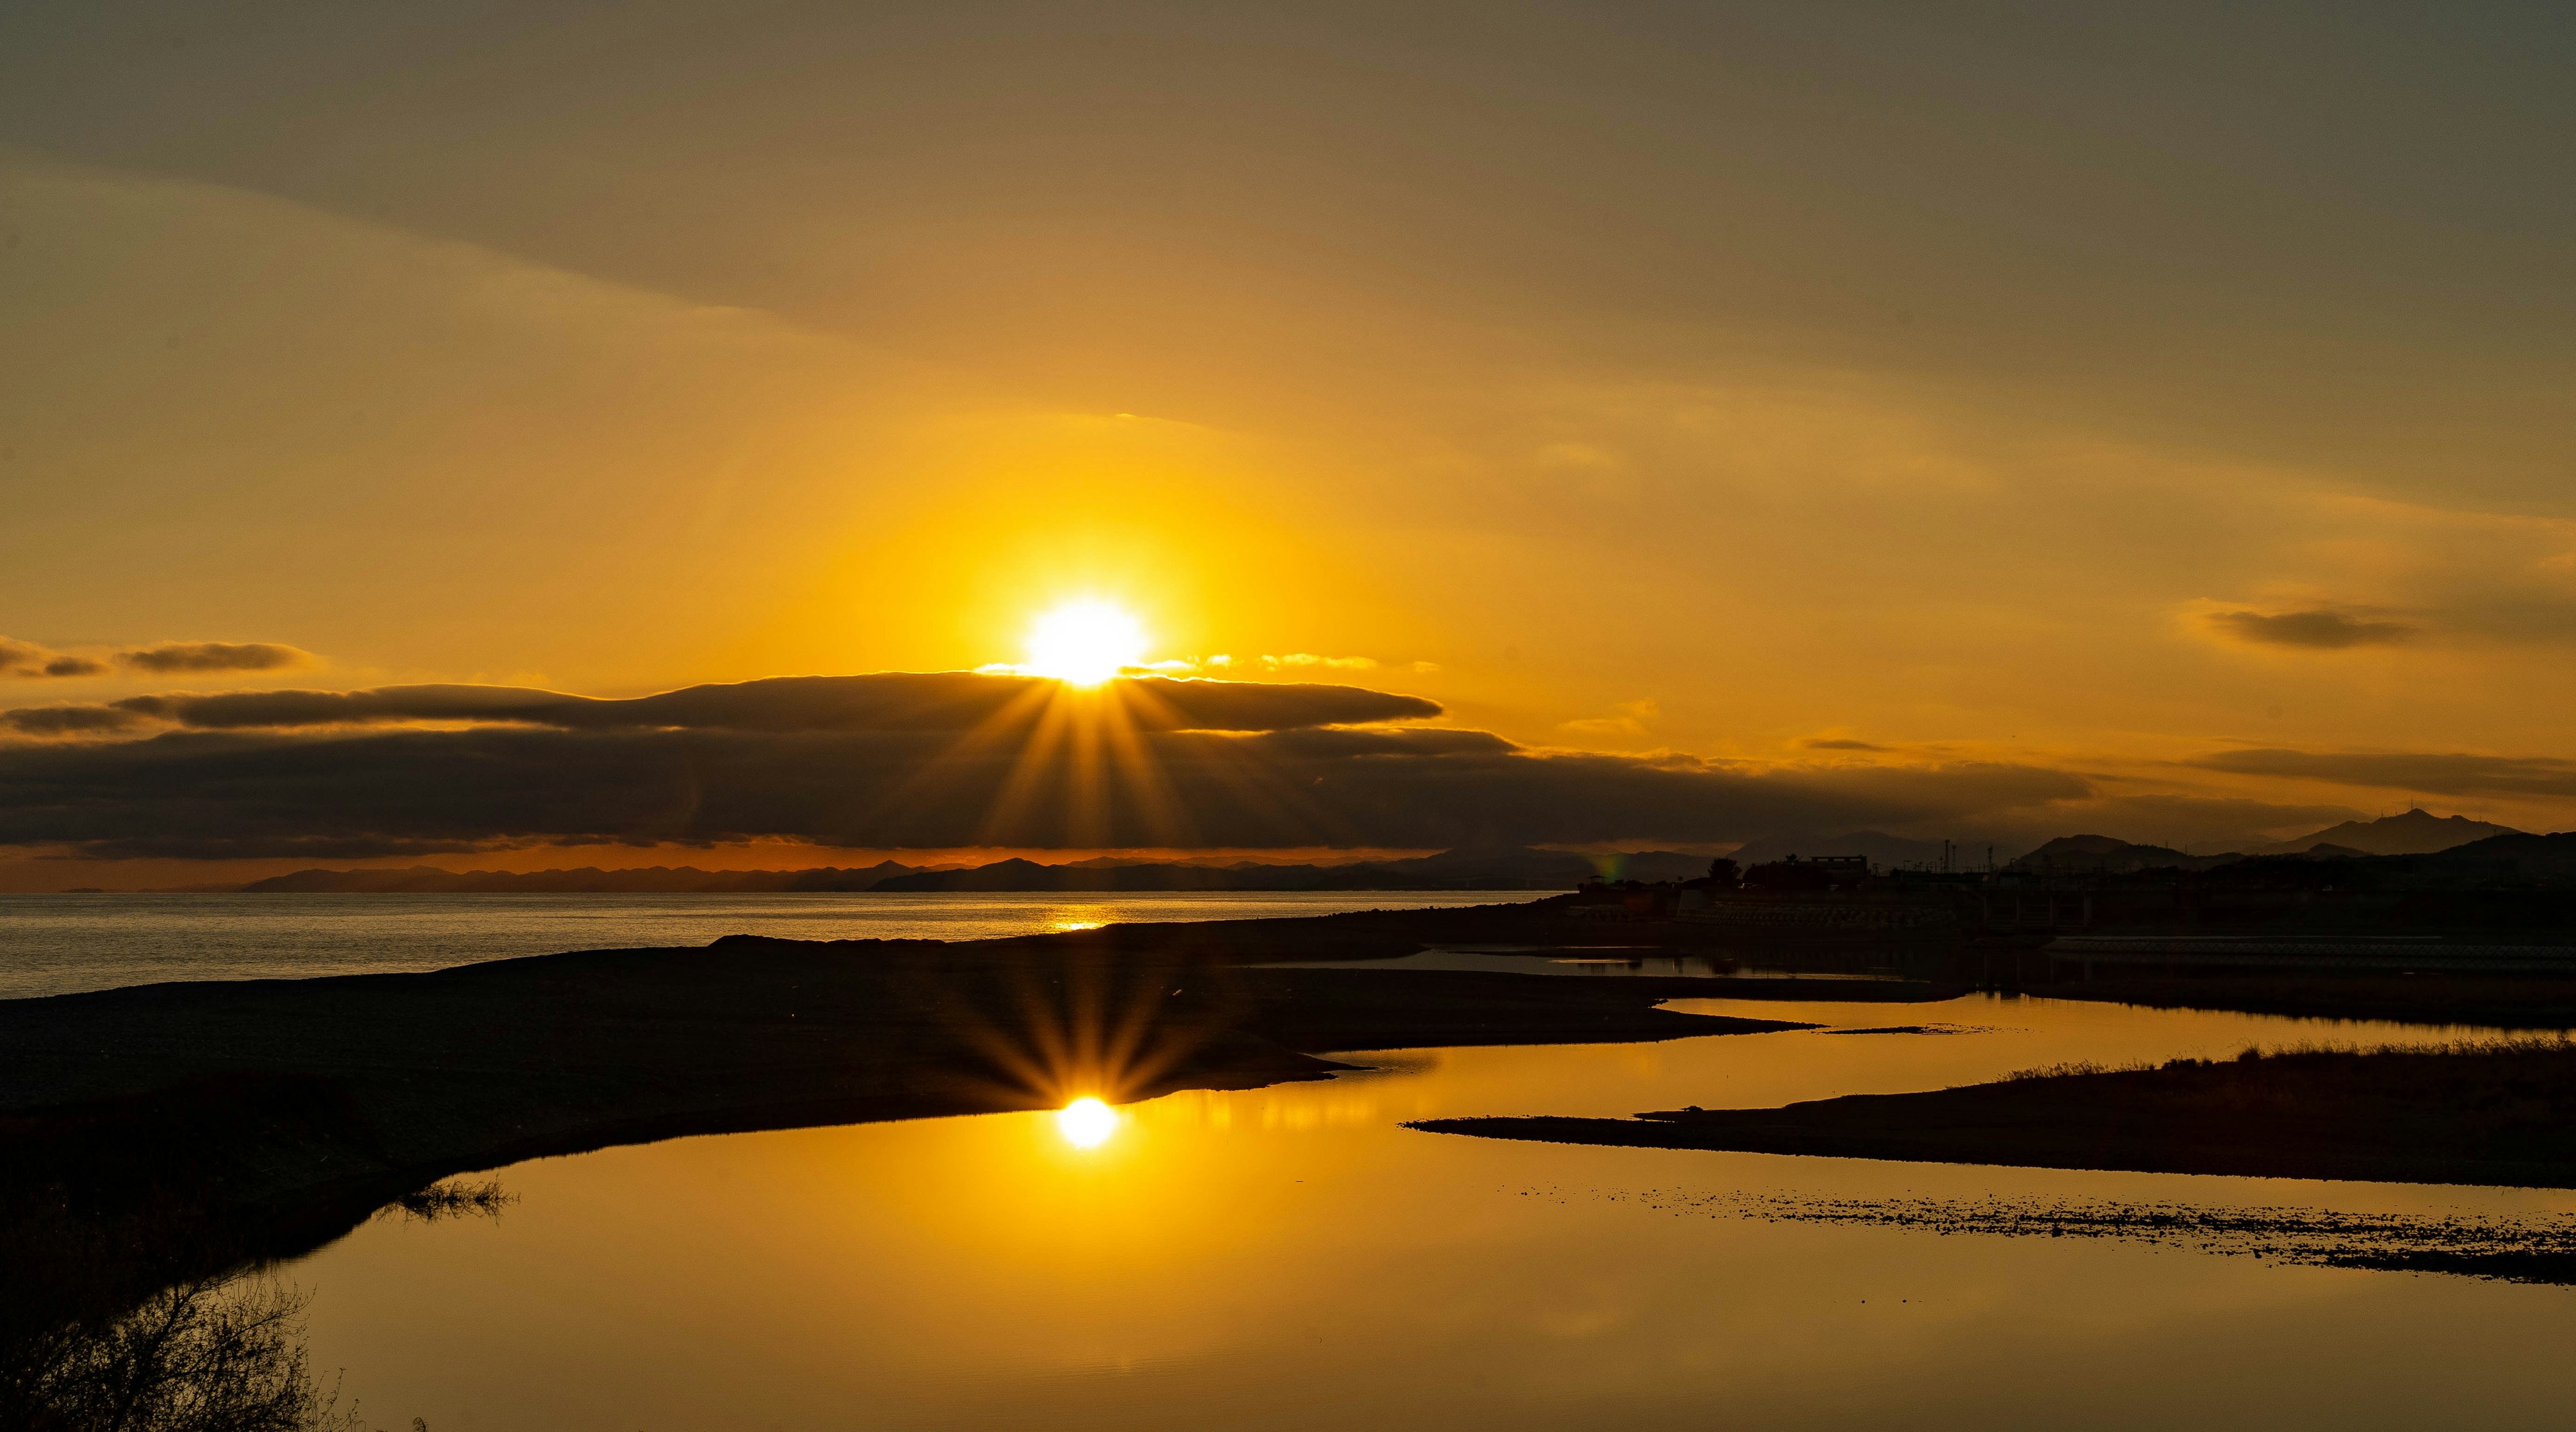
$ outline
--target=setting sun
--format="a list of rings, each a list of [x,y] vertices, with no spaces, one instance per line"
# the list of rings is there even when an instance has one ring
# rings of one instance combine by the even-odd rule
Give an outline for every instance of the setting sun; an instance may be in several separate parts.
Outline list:
[[[1099,1098],[1086,1096],[1071,1102],[1056,1114],[1059,1134],[1073,1147],[1085,1149],[1096,1147],[1109,1139],[1118,1127],[1120,1116]]]
[[[1035,621],[1028,638],[1028,671],[1079,686],[1099,685],[1142,659],[1147,638],[1134,616],[1112,603],[1088,600],[1065,603],[1045,613]]]

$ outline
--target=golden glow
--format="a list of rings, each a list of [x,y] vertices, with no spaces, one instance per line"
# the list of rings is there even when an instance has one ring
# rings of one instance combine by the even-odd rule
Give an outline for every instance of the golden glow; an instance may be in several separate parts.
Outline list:
[[[1121,1120],[1119,1114],[1098,1098],[1086,1096],[1073,1101],[1056,1114],[1058,1131],[1065,1141],[1077,1148],[1088,1149],[1101,1145],[1115,1133]]]
[[[1142,628],[1131,614],[1113,603],[1087,600],[1064,603],[1039,617],[1029,633],[1027,671],[1079,686],[1094,686],[1112,679],[1124,668],[1140,663],[1147,643]]]

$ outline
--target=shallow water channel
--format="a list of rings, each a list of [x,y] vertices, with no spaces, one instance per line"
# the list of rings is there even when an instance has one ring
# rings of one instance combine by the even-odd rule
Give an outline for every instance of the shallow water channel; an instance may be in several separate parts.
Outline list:
[[[514,1201],[495,1218],[373,1222],[280,1273],[308,1295],[312,1364],[375,1425],[481,1429],[896,1428],[2231,1427],[2563,1426],[2576,1382],[2576,1289],[2303,1265],[2121,1239],[2031,1238],[1780,1220],[1759,1211],[1819,1201],[1988,1198],[2550,1219],[2576,1210],[2567,1192],[2033,1170],[1495,1141],[1406,1130],[1408,1118],[1475,1113],[1612,1114],[1938,1087],[2069,1060],[2120,1062],[2308,1043],[2431,1042],[2467,1033],[1980,996],[1930,1006],[1695,999],[1678,1007],[1862,1028],[1932,1023],[1950,1034],[1772,1033],[1641,1044],[1411,1051],[1352,1057],[1371,1071],[1242,1093],[1186,1092],[1124,1108],[1109,1136],[1086,1148],[1046,1113],[684,1139],[521,1164],[499,1175]]]

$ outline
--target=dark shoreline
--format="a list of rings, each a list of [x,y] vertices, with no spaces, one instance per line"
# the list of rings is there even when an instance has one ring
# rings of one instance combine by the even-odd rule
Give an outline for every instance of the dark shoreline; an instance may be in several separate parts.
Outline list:
[[[1369,961],[1449,939],[1597,941],[1599,933],[1523,905],[1268,920],[1119,926],[1074,934],[966,942],[725,939],[701,948],[592,951],[498,961],[426,973],[160,985],[0,1002],[0,1223],[68,1245],[92,1238],[128,1245],[163,1278],[302,1251],[338,1235],[388,1201],[439,1179],[531,1158],[685,1135],[1056,1107],[1079,1093],[1134,1100],[1182,1088],[1241,1088],[1330,1075],[1332,1050],[1662,1039],[1807,1026],[1666,1011],[1660,1001],[1715,993],[1700,979],[1580,980],[1516,974],[1261,966],[1271,960]],[[1726,991],[1746,998],[1938,999],[1958,991],[1929,983],[1766,980]]]
[[[2420,1183],[2576,1188],[2576,1044],[2532,1042],[2440,1051],[2300,1052],[2216,1062],[2177,1060],[2155,1069],[2052,1074],[1920,1093],[1846,1096],[1776,1108],[1654,1111],[1633,1118],[1501,1117],[1434,1119],[1409,1126],[1433,1132],[1565,1143],[2034,1167]]]

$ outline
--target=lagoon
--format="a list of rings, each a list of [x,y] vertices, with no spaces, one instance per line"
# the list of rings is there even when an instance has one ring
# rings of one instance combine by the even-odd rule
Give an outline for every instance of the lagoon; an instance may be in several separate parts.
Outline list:
[[[1083,1428],[2055,1427],[2562,1425],[2576,1370],[2562,1354],[2576,1289],[2316,1266],[2124,1238],[2028,1238],[1782,1219],[1782,1209],[1932,1200],[2048,1208],[2156,1204],[2211,1210],[2283,1209],[2551,1224],[2576,1216],[2576,1193],[1998,1168],[1501,1142],[1412,1131],[1404,1120],[1465,1113],[1611,1114],[1937,1087],[2070,1060],[2120,1062],[2312,1043],[2437,1042],[2470,1033],[1979,995],[1903,1011],[1930,1034],[1787,1032],[1650,1043],[1385,1052],[1329,1082],[1173,1095],[1124,1108],[1109,1138],[1085,1147],[1043,1112],[695,1138],[522,1163],[498,1175],[514,1201],[493,1219],[376,1220],[278,1272],[310,1297],[311,1356],[377,1426],[588,1429],[722,1427]],[[1887,1006],[1708,999],[1676,1007],[1862,1029],[1888,1025]]]

